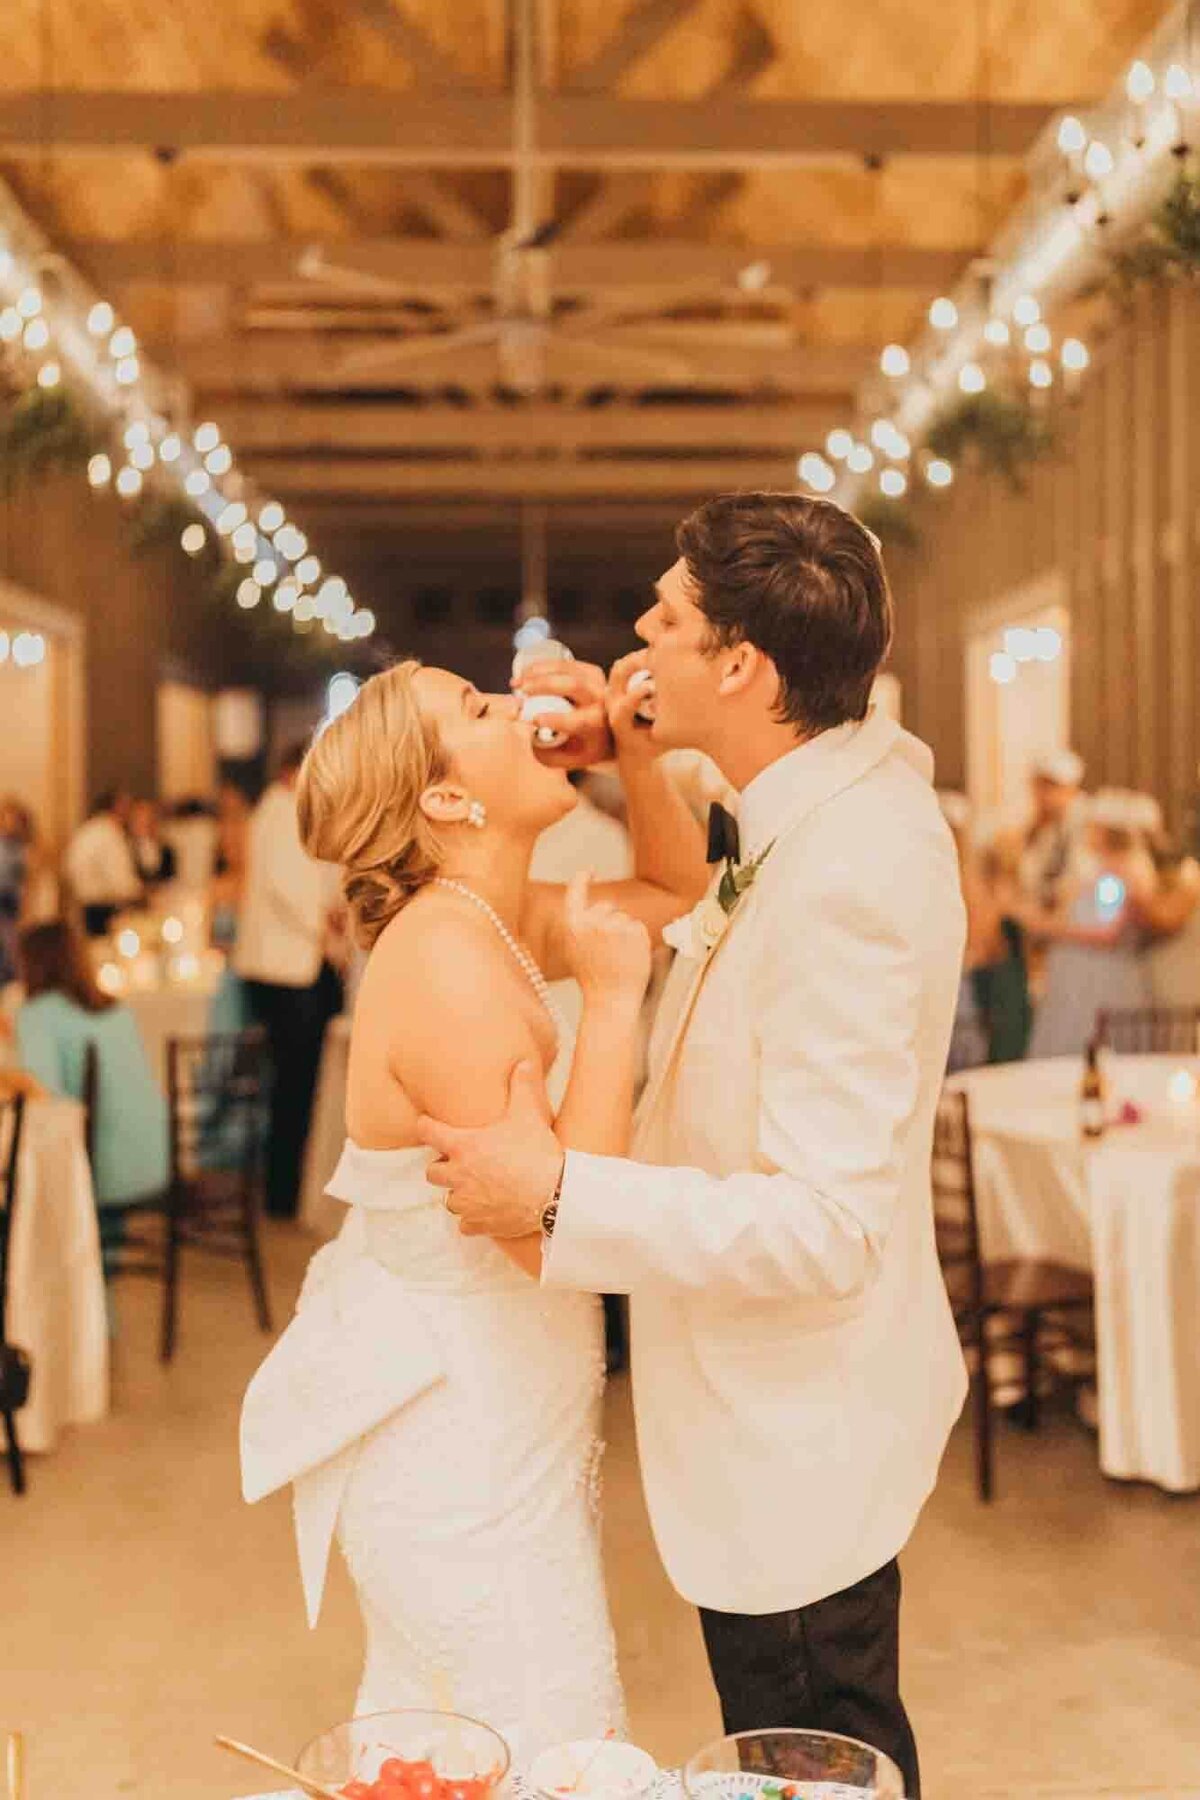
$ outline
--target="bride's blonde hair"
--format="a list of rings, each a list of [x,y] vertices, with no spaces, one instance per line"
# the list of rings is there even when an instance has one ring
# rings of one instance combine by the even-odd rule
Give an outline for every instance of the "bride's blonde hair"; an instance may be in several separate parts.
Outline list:
[[[418,805],[423,792],[450,774],[449,760],[436,729],[421,716],[414,687],[417,661],[404,661],[365,682],[349,707],[328,725],[310,747],[299,774],[296,794],[301,838],[310,856],[343,867],[343,885],[361,944],[369,947],[401,909],[436,876],[441,860],[436,834]]]

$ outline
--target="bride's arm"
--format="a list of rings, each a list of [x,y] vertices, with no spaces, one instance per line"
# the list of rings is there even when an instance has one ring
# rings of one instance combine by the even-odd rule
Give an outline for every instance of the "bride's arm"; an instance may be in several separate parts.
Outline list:
[[[616,907],[645,926],[657,942],[664,927],[691,909],[703,895],[709,879],[704,834],[645,731],[633,724],[638,697],[627,693],[628,676],[641,660],[635,656],[615,665],[609,685],[609,709],[617,752],[617,764],[625,792],[635,868],[631,879],[595,884],[593,899]],[[530,883],[521,932],[547,977],[554,980],[572,975],[565,915],[566,888],[554,884]]]

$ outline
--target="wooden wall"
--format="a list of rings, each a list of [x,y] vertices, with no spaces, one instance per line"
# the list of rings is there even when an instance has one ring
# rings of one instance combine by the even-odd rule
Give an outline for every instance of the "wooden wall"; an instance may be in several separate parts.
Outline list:
[[[1184,820],[1198,789],[1197,660],[1200,653],[1200,293],[1179,287],[1144,289],[1094,353],[1076,396],[1058,404],[1055,453],[1027,474],[1025,492],[1013,495],[998,476],[961,471],[952,490],[919,503],[920,544],[888,555],[899,615],[894,668],[904,684],[905,722],[936,749],[940,785],[963,786],[965,770],[965,644],[972,624],[1014,590],[1056,571],[1062,575],[1072,619],[1071,736],[1089,766],[1089,784],[1129,785],[1158,795],[1175,826]]]
[[[161,548],[135,554],[115,500],[93,494],[80,475],[50,476],[22,486],[0,500],[0,574],[34,597],[52,602],[82,620],[85,633],[83,660],[86,714],[85,784],[88,796],[120,783],[150,795],[156,787],[156,697],[158,682],[167,674],[207,687],[238,678],[221,633],[188,586],[178,555]],[[0,787],[2,783],[3,750],[0,730]]]

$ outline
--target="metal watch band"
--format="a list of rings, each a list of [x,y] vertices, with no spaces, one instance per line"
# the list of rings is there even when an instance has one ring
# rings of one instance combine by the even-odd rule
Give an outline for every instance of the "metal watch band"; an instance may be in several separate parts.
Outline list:
[[[556,1226],[563,1183],[565,1175],[566,1160],[564,1156],[554,1191],[541,1216],[541,1228],[543,1236],[547,1238],[552,1237]]]

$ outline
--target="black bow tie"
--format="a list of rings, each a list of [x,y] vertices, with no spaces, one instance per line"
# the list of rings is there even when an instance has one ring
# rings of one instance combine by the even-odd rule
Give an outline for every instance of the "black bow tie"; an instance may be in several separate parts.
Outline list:
[[[709,808],[707,861],[710,865],[722,862],[738,862],[740,858],[740,838],[738,820],[719,803],[714,802]]]

